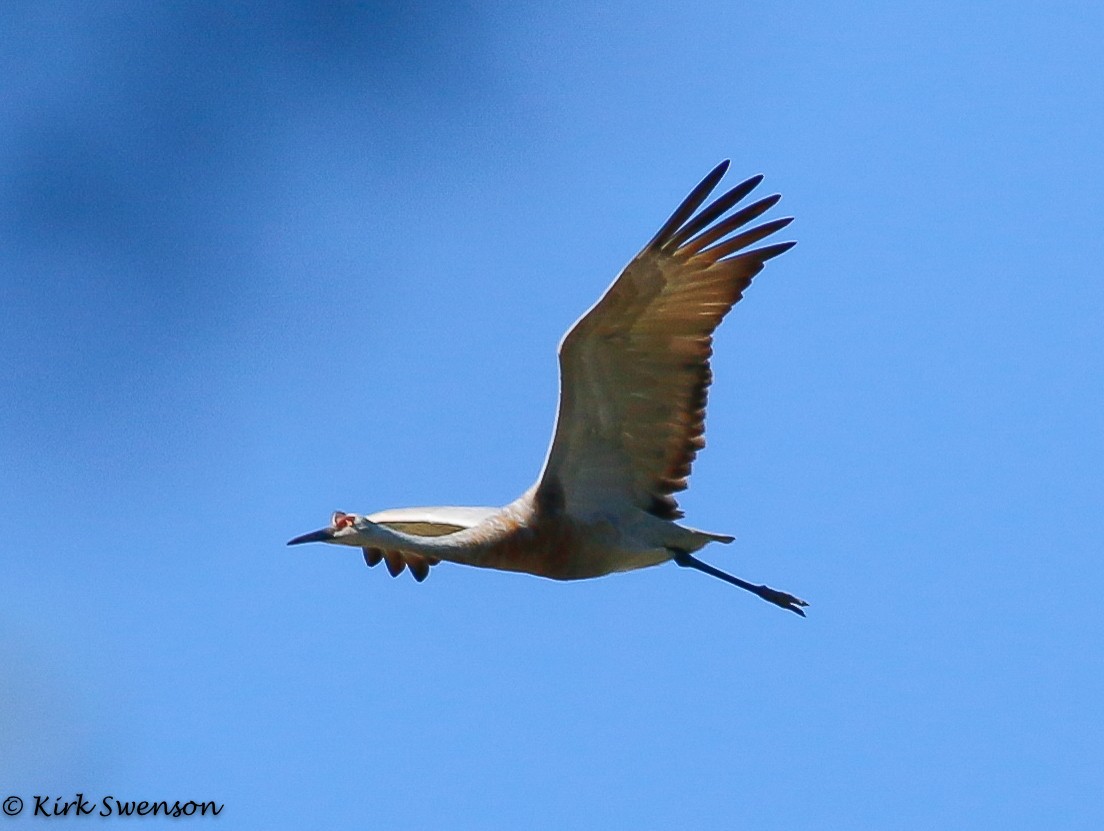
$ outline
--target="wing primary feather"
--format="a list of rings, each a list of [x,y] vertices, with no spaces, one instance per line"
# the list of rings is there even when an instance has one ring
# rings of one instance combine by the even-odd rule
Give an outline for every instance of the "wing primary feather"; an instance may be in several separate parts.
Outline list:
[[[738,228],[757,218],[776,204],[781,198],[781,194],[773,194],[749,205],[688,242],[680,248],[680,253],[684,253],[689,256],[693,256],[709,245],[720,240]]]
[[[741,253],[723,260],[725,262],[732,262],[743,259],[755,260],[759,265],[784,253],[796,245],[796,241],[789,241],[759,248],[746,252]]]
[[[736,186],[715,200],[676,233],[663,246],[667,248],[678,248],[697,233],[705,228],[735,205],[751,192],[764,178],[762,174],[758,174]]]
[[[417,582],[423,582],[428,576],[430,568],[429,564],[423,557],[412,555],[406,555],[406,564],[412,575]]]
[[[661,244],[665,239],[676,231],[689,219],[717,185],[727,170],[730,163],[727,159],[719,164],[694,188],[660,229],[646,247],[653,247]]]
[[[364,559],[367,566],[373,567],[379,564],[383,558],[383,554],[381,550],[373,548],[363,548],[362,550]]]
[[[384,551],[384,560],[388,571],[392,577],[397,577],[404,570],[406,563],[401,553],[397,551],[389,551]]]
[[[735,253],[785,227],[793,221],[793,217],[786,217],[765,223],[700,252],[699,256],[711,258],[715,261]]]

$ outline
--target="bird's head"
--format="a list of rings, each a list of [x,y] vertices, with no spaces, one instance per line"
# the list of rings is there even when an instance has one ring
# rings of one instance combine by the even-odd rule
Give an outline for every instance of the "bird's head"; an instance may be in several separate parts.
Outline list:
[[[287,542],[287,546],[313,542],[322,542],[355,546],[360,545],[358,541],[359,528],[370,521],[358,515],[337,511],[332,514],[330,525],[325,528],[296,537]]]

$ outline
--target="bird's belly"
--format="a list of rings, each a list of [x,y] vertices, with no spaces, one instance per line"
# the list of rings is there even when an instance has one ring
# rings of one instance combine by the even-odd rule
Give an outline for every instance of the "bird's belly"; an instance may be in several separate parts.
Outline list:
[[[624,550],[616,552],[604,561],[602,574],[627,571],[654,566],[669,561],[672,557],[671,551],[664,548],[651,548],[638,550]]]
[[[487,553],[478,565],[495,569],[522,572],[559,580],[589,579],[617,572],[634,570],[659,564],[671,559],[671,552],[663,547],[640,547],[629,544],[607,523],[560,522],[551,527],[519,528]]]

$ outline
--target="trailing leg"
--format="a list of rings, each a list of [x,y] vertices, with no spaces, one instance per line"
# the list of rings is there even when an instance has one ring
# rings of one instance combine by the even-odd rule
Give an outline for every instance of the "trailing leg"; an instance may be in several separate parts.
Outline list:
[[[763,585],[756,585],[740,579],[722,571],[697,559],[685,551],[676,550],[673,558],[675,563],[680,566],[693,568],[723,580],[748,591],[771,603],[805,617],[805,613],[802,608],[808,606],[807,602],[787,593],[779,591]]]

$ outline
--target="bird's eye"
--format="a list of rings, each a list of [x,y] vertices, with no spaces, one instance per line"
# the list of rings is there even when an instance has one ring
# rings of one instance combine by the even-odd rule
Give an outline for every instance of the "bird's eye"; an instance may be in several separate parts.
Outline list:
[[[331,525],[335,530],[338,530],[353,525],[355,522],[355,516],[338,511],[332,514]]]

